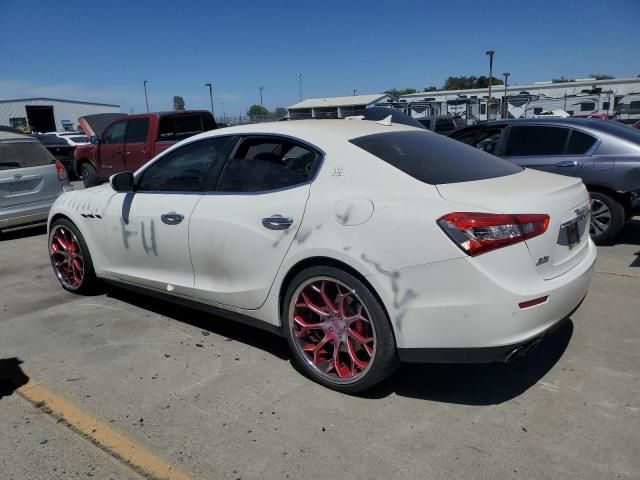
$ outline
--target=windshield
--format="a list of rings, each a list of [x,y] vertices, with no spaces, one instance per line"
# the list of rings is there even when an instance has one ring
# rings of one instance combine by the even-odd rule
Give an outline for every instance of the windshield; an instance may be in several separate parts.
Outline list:
[[[40,166],[55,163],[55,159],[52,155],[43,145],[38,142],[14,142],[12,143],[0,143],[0,170],[6,170],[29,167]]]

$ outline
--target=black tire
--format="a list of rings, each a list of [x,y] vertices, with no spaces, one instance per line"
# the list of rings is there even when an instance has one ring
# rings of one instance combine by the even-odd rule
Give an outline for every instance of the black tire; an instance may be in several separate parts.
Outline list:
[[[352,394],[368,389],[381,381],[392,373],[399,365],[394,334],[388,317],[382,305],[365,284],[351,274],[334,267],[319,266],[309,268],[297,274],[290,283],[285,296],[282,311],[282,321],[283,331],[291,349],[295,363],[309,378],[331,389],[345,393]],[[372,352],[363,349],[362,344],[356,344],[360,354],[369,355],[368,366],[349,379],[340,379],[335,368],[333,375],[326,373],[324,366],[333,364],[333,360],[328,358],[322,368],[313,365],[314,361],[304,353],[301,344],[306,341],[295,335],[294,330],[300,326],[294,323],[294,313],[298,307],[298,299],[294,296],[301,298],[302,289],[318,287],[316,283],[325,282],[333,287],[338,287],[338,295],[344,290],[343,298],[351,298],[341,304],[361,305],[369,320],[366,324],[366,328],[373,328],[373,343]],[[351,342],[351,348],[355,349],[350,332],[351,328],[345,328],[346,324],[343,320],[341,333],[347,341],[343,344],[337,343],[346,349],[347,342]],[[351,352],[338,348],[338,356],[343,355],[347,362],[350,361]],[[326,336],[328,332],[320,333],[320,329],[315,329],[319,337]],[[335,300],[343,297],[333,296],[333,305],[337,305]],[[336,316],[337,320],[344,318],[338,312]],[[331,349],[335,353],[332,343],[326,343]],[[351,361],[351,368],[356,369],[355,365]]]
[[[51,225],[48,242],[49,253],[50,259],[54,273],[61,284],[63,288],[73,293],[84,295],[92,295],[98,292],[99,281],[96,276],[90,253],[82,234],[72,222],[65,218],[60,218]],[[54,247],[52,243],[56,233],[63,235],[70,233],[74,236],[78,246],[80,255],[82,262],[82,278],[77,285],[65,280],[66,275],[62,272],[61,267],[56,265],[56,259],[64,256],[64,253],[54,253]]]
[[[90,162],[83,162],[80,166],[80,176],[83,182],[85,188],[89,188],[98,185],[97,174],[96,170]]]
[[[600,192],[590,192],[591,198],[591,217],[590,232],[592,240],[599,245],[605,245],[611,243],[618,235],[624,226],[626,214],[623,206],[608,195]]]

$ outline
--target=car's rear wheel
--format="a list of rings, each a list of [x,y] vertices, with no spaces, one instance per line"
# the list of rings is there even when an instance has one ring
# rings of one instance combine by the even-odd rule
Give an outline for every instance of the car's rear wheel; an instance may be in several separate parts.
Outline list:
[[[398,364],[394,335],[385,310],[366,285],[352,275],[334,267],[313,267],[300,272],[291,283],[286,294],[283,312],[283,327],[297,363],[312,379],[330,388],[347,393],[355,393],[371,387],[392,373]]]
[[[596,244],[602,245],[612,242],[617,236],[623,228],[625,221],[625,214],[624,207],[609,196],[600,192],[591,192],[591,214],[590,233],[591,237]]]
[[[75,293],[88,295],[94,293],[98,283],[89,251],[84,239],[75,225],[67,219],[57,219],[51,227],[49,237],[49,252],[51,263],[57,278],[65,289]]]
[[[80,175],[83,182],[85,188],[88,188],[97,185],[97,174],[96,170],[91,163],[85,161],[85,162],[81,164],[80,169]]]

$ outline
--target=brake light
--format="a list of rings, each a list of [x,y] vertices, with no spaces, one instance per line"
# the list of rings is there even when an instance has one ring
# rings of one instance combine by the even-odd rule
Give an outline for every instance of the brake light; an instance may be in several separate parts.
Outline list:
[[[518,243],[542,234],[547,230],[549,223],[549,216],[544,214],[500,214],[461,212],[453,212],[442,217],[438,220],[438,224],[449,237],[466,253],[471,256],[476,256],[499,248]]]
[[[62,163],[58,160],[56,160],[55,164],[58,177],[61,181],[65,180],[69,177],[68,176],[66,169]]]

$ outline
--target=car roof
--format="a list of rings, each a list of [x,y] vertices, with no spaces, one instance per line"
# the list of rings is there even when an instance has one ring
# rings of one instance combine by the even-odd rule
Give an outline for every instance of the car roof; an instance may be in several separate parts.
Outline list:
[[[0,142],[6,143],[15,142],[39,142],[37,139],[29,135],[25,135],[11,132],[3,131],[0,130]]]

